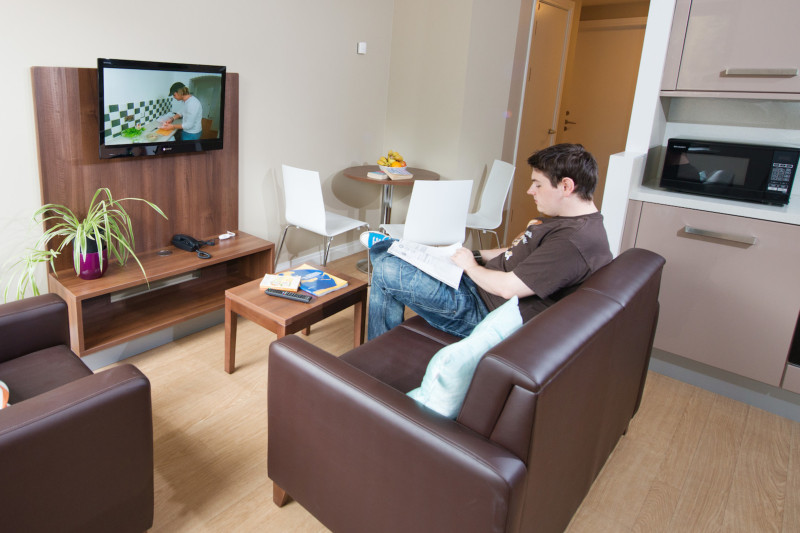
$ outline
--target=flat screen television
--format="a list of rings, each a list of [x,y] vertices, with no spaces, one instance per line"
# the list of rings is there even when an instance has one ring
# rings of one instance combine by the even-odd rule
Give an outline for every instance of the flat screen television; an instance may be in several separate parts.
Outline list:
[[[97,62],[99,107],[99,155],[101,159],[193,152],[223,149],[226,67],[218,66],[112,59],[99,58]]]

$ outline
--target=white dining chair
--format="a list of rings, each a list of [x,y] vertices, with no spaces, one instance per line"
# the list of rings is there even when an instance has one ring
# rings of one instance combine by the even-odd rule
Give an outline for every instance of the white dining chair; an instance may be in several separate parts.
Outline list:
[[[495,160],[492,165],[482,193],[478,210],[467,215],[466,225],[470,230],[479,230],[478,237],[479,243],[482,248],[481,234],[488,232],[494,234],[499,249],[501,244],[496,230],[502,223],[503,210],[513,177],[515,166],[500,160]]]
[[[414,182],[405,224],[382,224],[381,228],[391,237],[428,245],[447,245],[463,242],[465,237],[467,212],[469,208],[471,189],[473,184],[472,180],[444,180],[440,181],[418,181]]]
[[[351,230],[364,227],[369,228],[369,223],[327,211],[324,204],[320,176],[317,171],[306,170],[286,165],[282,165],[285,205],[285,215],[286,223],[275,258],[275,267],[277,267],[277,262],[289,228],[294,227],[317,233],[325,238],[324,255],[322,265],[326,265],[332,240],[336,236]]]

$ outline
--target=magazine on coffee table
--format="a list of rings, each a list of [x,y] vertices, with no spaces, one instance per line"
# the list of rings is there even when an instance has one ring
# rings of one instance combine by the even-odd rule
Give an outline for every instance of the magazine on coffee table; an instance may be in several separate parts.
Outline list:
[[[315,296],[319,297],[347,286],[347,281],[308,264],[304,264],[294,269],[282,272],[278,275],[289,276],[296,276],[300,278],[299,285],[299,289]]]
[[[458,243],[442,247],[429,246],[403,240],[397,240],[389,247],[388,252],[415,266],[424,272],[457,290],[464,270],[454,263],[450,258],[462,244]]]

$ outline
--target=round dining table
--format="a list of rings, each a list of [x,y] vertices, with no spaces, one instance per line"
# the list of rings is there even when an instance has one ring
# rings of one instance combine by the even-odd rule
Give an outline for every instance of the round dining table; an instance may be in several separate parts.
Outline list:
[[[394,186],[411,186],[415,181],[424,180],[433,181],[441,179],[439,174],[428,170],[410,167],[406,167],[408,171],[412,174],[412,178],[402,179],[378,179],[367,177],[368,172],[377,172],[381,169],[376,165],[365,165],[361,166],[356,166],[345,169],[342,173],[347,177],[359,181],[382,185],[381,218],[381,224],[390,224],[392,203],[392,192]]]

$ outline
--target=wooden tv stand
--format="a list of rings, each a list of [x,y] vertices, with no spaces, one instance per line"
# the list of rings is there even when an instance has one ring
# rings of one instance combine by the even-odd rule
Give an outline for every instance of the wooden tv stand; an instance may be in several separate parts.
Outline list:
[[[72,268],[58,271],[57,276],[50,272],[48,280],[50,292],[58,294],[68,304],[71,349],[78,355],[83,356],[141,337],[190,319],[224,308],[224,293],[228,289],[258,278],[273,270],[274,243],[237,231],[235,237],[225,240],[218,240],[216,245],[202,248],[213,256],[209,259],[200,259],[196,253],[184,251],[171,246],[137,254],[147,274],[147,281],[135,260],[129,259],[124,267],[113,261],[103,277],[93,280],[79,279]],[[160,255],[159,251],[171,251],[169,255]]]

